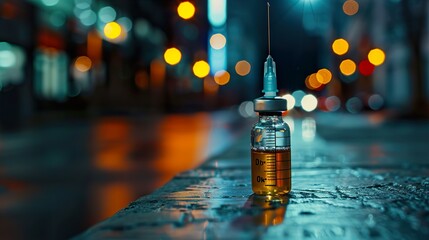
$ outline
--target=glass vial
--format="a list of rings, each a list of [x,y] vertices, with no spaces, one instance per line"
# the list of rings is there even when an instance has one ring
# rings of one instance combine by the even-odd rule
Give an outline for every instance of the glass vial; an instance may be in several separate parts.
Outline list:
[[[259,112],[259,120],[253,127],[251,131],[251,163],[252,185],[252,189],[255,194],[262,195],[281,195],[289,193],[291,189],[291,159],[290,136],[290,128],[283,120],[280,112]]]

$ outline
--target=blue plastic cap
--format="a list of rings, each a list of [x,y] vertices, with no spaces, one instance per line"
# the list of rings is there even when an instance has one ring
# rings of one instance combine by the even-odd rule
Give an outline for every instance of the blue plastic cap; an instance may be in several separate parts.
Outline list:
[[[269,54],[264,65],[264,87],[262,92],[266,94],[263,96],[269,98],[273,98],[277,96],[278,89],[277,88],[276,67],[276,65],[273,59]]]

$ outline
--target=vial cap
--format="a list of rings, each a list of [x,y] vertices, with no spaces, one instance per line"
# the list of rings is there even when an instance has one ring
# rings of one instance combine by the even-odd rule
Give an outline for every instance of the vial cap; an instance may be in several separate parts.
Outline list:
[[[270,98],[262,97],[254,100],[254,111],[257,112],[275,112],[286,111],[287,109],[287,103],[286,99],[280,97]]]

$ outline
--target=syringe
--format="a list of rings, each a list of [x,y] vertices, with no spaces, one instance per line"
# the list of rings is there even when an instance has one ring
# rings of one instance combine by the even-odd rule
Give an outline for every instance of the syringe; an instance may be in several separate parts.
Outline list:
[[[290,137],[290,131],[289,127],[282,119],[282,112],[286,110],[287,101],[283,98],[277,97],[277,87],[276,64],[271,56],[270,31],[269,2],[267,0],[268,14],[268,47],[269,51],[268,56],[264,64],[263,92],[264,96],[254,100],[254,110],[259,113],[259,120],[254,126],[251,133],[251,156],[252,160],[251,164],[252,174],[252,189],[254,193],[264,195],[287,194],[291,189],[291,170]]]

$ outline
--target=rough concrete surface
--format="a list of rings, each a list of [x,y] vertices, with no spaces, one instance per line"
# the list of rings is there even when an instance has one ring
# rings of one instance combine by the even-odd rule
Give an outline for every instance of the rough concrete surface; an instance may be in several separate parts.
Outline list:
[[[91,228],[75,239],[278,239],[286,238],[361,239],[429,239],[429,144],[426,140],[429,136],[429,123],[403,123],[387,124],[373,128],[345,129],[351,133],[344,139],[342,129],[335,129],[341,133],[337,138],[334,131],[329,131],[322,136],[315,132],[324,132],[324,126],[315,125],[314,119],[292,120],[294,131],[292,137],[292,191],[288,197],[269,199],[252,195],[250,176],[249,132],[244,132],[242,138],[231,146],[229,150],[211,158],[198,168],[178,175],[166,185],[150,195],[138,199],[109,219]],[[366,131],[370,137],[365,137]]]

